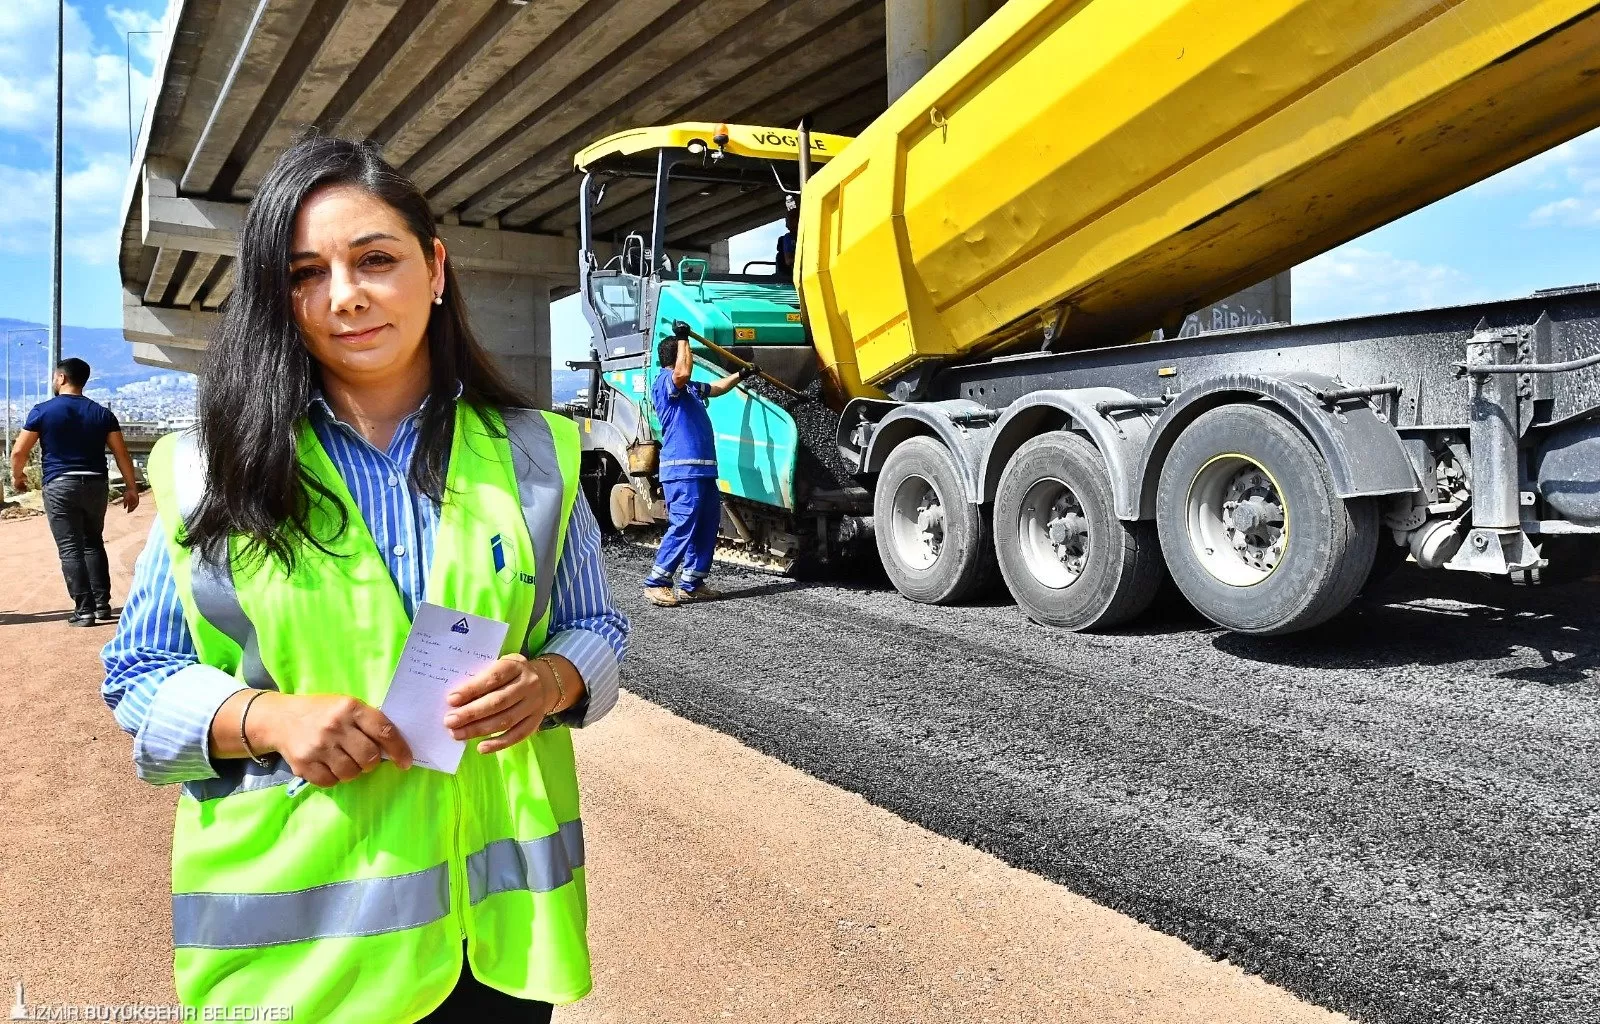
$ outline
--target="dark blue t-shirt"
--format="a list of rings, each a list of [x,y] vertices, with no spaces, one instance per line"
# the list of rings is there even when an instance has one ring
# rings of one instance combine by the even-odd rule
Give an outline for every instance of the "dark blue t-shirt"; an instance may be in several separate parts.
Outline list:
[[[59,395],[31,409],[23,428],[39,433],[41,438],[43,481],[47,483],[65,473],[89,473],[107,475],[105,456],[107,434],[121,430],[118,420],[112,412],[94,401],[79,395]]]
[[[703,382],[689,381],[681,391],[674,385],[671,367],[663,367],[652,386],[652,401],[662,427],[662,447],[660,457],[660,480],[667,481],[717,476],[715,434],[707,408],[710,386]]]

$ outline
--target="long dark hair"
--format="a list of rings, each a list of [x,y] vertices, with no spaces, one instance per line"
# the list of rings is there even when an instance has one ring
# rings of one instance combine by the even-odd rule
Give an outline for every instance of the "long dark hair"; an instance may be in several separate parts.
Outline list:
[[[299,465],[296,447],[299,421],[305,416],[321,374],[302,338],[292,311],[289,259],[298,210],[312,191],[330,185],[356,185],[389,205],[402,217],[431,264],[437,226],[427,201],[415,185],[386,162],[375,144],[314,135],[301,139],[278,159],[247,208],[239,241],[234,291],[225,303],[200,382],[197,399],[199,441],[206,465],[206,485],[201,501],[185,522],[184,543],[214,560],[225,559],[230,534],[245,536],[250,550],[272,556],[292,570],[297,546],[307,542],[321,549],[348,526],[349,509]],[[446,258],[443,304],[432,307],[426,333],[432,373],[409,477],[417,488],[435,501],[442,501],[457,397],[479,409],[507,410],[531,405],[495,367],[471,331],[454,271]],[[339,525],[332,537],[313,537],[308,519],[313,502],[331,502]]]

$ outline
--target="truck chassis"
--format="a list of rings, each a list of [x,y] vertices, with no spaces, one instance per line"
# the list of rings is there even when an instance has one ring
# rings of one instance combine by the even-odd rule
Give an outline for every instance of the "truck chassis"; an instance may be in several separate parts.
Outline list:
[[[1075,352],[1015,355],[903,374],[886,399],[855,399],[842,411],[838,439],[843,456],[872,493],[879,553],[895,586],[914,599],[945,604],[970,596],[1001,576],[1032,619],[1075,629],[1106,628],[1131,619],[1149,604],[1166,570],[1197,609],[1231,630],[1275,635],[1310,627],[1340,612],[1372,578],[1410,557],[1420,565],[1530,579],[1585,569],[1600,540],[1600,285],[1499,302],[1298,325],[1269,325],[1184,339]]]

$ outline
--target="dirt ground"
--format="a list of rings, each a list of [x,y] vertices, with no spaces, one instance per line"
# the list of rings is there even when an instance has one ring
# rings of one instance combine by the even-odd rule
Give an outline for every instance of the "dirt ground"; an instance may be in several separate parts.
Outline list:
[[[631,695],[625,695],[610,719],[579,738],[591,891],[596,992],[557,1017],[574,1022],[803,1021],[1286,1022],[1343,1020],[1062,888],[918,827]],[[170,1003],[167,861],[174,793],[137,782],[128,761],[129,743],[100,701],[98,652],[112,628],[78,629],[65,625],[67,603],[45,521],[0,521],[0,953],[0,986],[25,981],[29,1002]],[[106,528],[119,605],[152,515],[148,507],[130,517],[113,508]]]

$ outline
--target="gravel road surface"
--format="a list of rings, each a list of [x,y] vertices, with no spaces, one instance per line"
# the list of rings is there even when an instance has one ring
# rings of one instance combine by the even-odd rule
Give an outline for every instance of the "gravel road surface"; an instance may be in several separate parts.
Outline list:
[[[649,554],[621,545],[610,556],[637,625],[627,684],[643,696],[922,825],[1032,871],[1326,1006],[1369,1022],[1600,1022],[1600,938],[1595,881],[1600,825],[1596,585],[1537,591],[1407,568],[1337,621],[1308,634],[1262,641],[1221,632],[1178,605],[1111,636],[1072,635],[1031,626],[1006,602],[947,609],[911,605],[885,586],[799,582],[722,571],[725,602],[665,610],[645,606],[631,585],[646,569]]]

